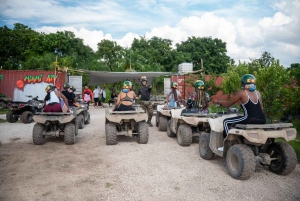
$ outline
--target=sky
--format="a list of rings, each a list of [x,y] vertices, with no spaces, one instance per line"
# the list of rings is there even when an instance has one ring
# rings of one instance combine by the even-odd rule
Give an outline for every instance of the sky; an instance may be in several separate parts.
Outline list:
[[[123,47],[129,47],[134,39],[143,36],[149,39],[155,36],[173,41],[173,45],[185,41],[190,37],[210,37],[220,39],[227,44],[227,55],[237,62],[250,62],[250,59],[259,58],[263,52],[269,52],[275,59],[279,59],[283,66],[288,67],[293,63],[300,63],[300,0],[192,0],[79,0],[0,0],[0,26],[14,27],[14,23],[21,23],[39,32],[52,33],[59,31],[72,31],[79,38],[83,39],[85,44],[90,46],[93,50],[97,51],[97,44],[103,39],[113,40]]]

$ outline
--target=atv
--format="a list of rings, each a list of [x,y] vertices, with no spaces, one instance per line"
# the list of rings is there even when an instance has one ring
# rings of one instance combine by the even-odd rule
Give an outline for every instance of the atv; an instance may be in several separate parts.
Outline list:
[[[65,144],[70,145],[75,143],[75,137],[78,133],[78,124],[76,112],[75,108],[70,108],[70,112],[65,113],[59,112],[48,112],[50,113],[42,112],[37,112],[33,117],[33,118],[36,123],[33,128],[33,134],[32,132],[33,139],[33,143],[36,145],[41,145],[45,143],[45,136],[50,136],[57,137],[64,136],[64,138]]]
[[[7,106],[11,100],[10,98],[6,97],[2,94],[0,96],[0,109],[5,109],[9,106]]]
[[[42,100],[38,100],[39,96],[33,97],[30,94],[29,96],[25,96],[27,97],[33,99],[26,102],[10,102],[7,106],[11,109],[7,112],[6,116],[6,120],[10,123],[14,123],[17,122],[19,118],[20,118],[23,123],[26,124],[30,123],[33,121],[32,116],[36,114],[36,112],[41,112],[43,108],[43,102]]]
[[[164,105],[159,104],[157,105],[156,120],[156,126],[157,126],[159,131],[167,131],[168,122],[171,118],[171,110],[174,109],[181,109],[181,107],[177,107],[165,109],[163,109]]]
[[[81,101],[77,102],[77,103],[79,107],[74,107],[76,110],[78,124],[78,128],[81,129],[83,129],[85,125],[86,124],[90,124],[90,114],[87,108],[88,108],[88,105],[84,102]]]
[[[105,124],[106,140],[106,144],[109,145],[113,145],[117,144],[117,136],[119,135],[123,135],[133,137],[135,137],[138,143],[141,144],[146,144],[148,141],[149,136],[148,125],[146,122],[148,116],[142,108],[136,107],[134,111],[113,111],[109,109],[111,108],[106,108],[106,120]]]
[[[202,133],[206,133],[210,131],[210,127],[208,119],[215,118],[219,115],[215,113],[209,114],[201,112],[197,113],[187,112],[187,110],[183,108],[179,108],[181,109],[172,109],[171,112],[171,118],[168,122],[167,129],[167,135],[170,137],[176,137],[177,135],[177,141],[179,145],[184,146],[188,146],[192,143],[193,139],[193,137],[199,137]]]
[[[246,125],[244,124],[240,124],[232,125],[226,137],[223,136],[223,123],[224,119],[240,115],[238,114],[232,114],[228,113],[223,115],[219,115],[214,118],[209,118],[207,124],[210,128],[200,135],[199,140],[199,153],[202,158],[208,160],[212,159],[214,155],[218,155],[222,157],[226,156],[226,165],[229,173],[233,178],[243,180],[249,179],[254,174],[256,163],[259,163],[265,166],[268,166],[271,172],[281,175],[286,175],[290,173],[295,169],[297,162],[296,154],[293,148],[286,142],[276,142],[276,139],[281,138],[285,139],[287,142],[295,139],[297,134],[296,130],[291,123],[286,123],[264,124],[259,125],[251,124]]]

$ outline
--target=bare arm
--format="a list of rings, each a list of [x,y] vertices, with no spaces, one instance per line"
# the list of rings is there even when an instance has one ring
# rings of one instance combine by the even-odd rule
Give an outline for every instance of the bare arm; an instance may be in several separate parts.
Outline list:
[[[240,99],[241,101],[244,92],[243,91],[239,91],[235,96],[228,101],[224,101],[214,100],[213,101],[214,104],[219,104],[225,107],[229,107],[234,104],[238,102]]]
[[[261,94],[257,91],[260,101],[262,111],[264,109],[263,104],[262,97],[261,99]]]

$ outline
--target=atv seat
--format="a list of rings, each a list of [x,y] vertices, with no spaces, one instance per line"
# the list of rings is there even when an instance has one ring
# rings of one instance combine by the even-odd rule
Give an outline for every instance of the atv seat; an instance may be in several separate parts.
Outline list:
[[[65,113],[61,112],[36,112],[36,115],[40,115],[53,116],[57,116],[70,115],[73,113],[69,112]]]

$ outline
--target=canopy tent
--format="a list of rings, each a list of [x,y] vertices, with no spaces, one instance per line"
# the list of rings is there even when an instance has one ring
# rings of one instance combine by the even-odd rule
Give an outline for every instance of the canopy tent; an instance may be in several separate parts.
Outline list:
[[[147,78],[147,83],[150,85],[155,77],[164,76],[169,76],[173,74],[174,73],[166,72],[111,72],[97,71],[81,70],[83,71],[89,74],[90,74],[90,81],[88,85],[91,86],[96,85],[113,83],[121,81],[129,80],[140,84],[140,80],[141,76],[146,76]]]

